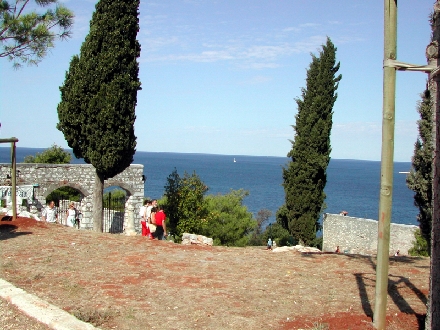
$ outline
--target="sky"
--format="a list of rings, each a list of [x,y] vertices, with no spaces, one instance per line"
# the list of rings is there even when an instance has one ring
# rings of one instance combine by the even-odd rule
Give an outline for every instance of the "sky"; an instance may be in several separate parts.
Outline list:
[[[223,154],[228,155],[286,156],[291,148],[297,107],[295,99],[301,96],[301,89],[306,87],[306,71],[311,61],[311,54],[317,54],[328,36],[337,48],[336,55],[342,76],[334,109],[331,137],[332,159],[381,160],[383,61],[383,1],[273,0],[161,0],[156,2],[141,0],[139,11],[140,30],[137,37],[141,45],[139,76],[142,86],[137,99],[135,131],[138,151]],[[64,4],[76,13],[72,38],[58,42],[38,66],[24,66],[16,71],[8,60],[0,57],[0,138],[18,137],[17,147],[47,148],[54,144],[68,148],[63,134],[55,128],[58,121],[57,106],[60,101],[59,87],[63,84],[72,56],[78,54],[89,29],[89,24],[97,0],[63,0]],[[426,85],[427,74],[419,72],[398,72],[396,90],[395,161],[411,162],[417,134],[417,103]],[[429,17],[435,0],[398,1],[398,32],[397,61],[426,65],[425,49],[430,41]]]

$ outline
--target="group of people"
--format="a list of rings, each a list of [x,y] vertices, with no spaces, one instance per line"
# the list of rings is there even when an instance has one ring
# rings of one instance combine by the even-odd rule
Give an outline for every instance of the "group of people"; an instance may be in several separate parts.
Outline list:
[[[155,238],[159,240],[163,239],[167,236],[166,227],[166,216],[162,207],[157,204],[157,200],[153,199],[154,200],[145,200],[143,205],[140,209],[141,222],[142,232],[142,236],[146,236],[153,239]]]
[[[143,205],[140,210],[142,232],[142,236],[146,236],[150,238],[161,240],[167,236],[166,225],[166,216],[162,208],[157,204],[157,200],[145,200]],[[42,212],[42,221],[53,223],[58,223],[58,216],[54,201],[50,201],[47,207],[44,208]],[[69,205],[69,209],[66,211],[65,224],[70,227],[79,226],[79,213],[72,201]]]
[[[58,215],[57,210],[55,206],[55,201],[50,201],[46,207],[42,211],[42,216],[41,220],[46,222],[53,223],[58,223]],[[77,226],[79,229],[79,216],[80,212],[75,208],[74,202],[71,202],[65,216],[65,224],[70,227]]]

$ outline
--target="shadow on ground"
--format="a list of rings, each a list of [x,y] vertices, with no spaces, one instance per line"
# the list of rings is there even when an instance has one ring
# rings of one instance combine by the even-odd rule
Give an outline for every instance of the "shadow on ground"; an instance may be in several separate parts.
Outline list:
[[[422,303],[426,305],[427,301],[427,296],[406,277],[389,274],[388,279],[388,294],[391,299],[398,308],[403,313],[414,315],[417,319],[419,330],[425,330],[425,321],[426,315],[417,313],[415,312],[399,291],[410,289]],[[362,307],[365,314],[373,320],[373,312],[372,305],[367,294],[367,287],[370,286],[375,287],[376,283],[376,273],[355,273],[356,282],[358,287]],[[409,264],[414,263],[414,257],[390,257],[389,263],[400,263]],[[354,257],[358,259],[364,258],[366,262],[370,263],[374,272],[376,269],[376,260],[371,256],[352,256],[348,255],[348,257]]]
[[[17,232],[18,227],[14,225],[10,224],[2,224],[4,223],[0,224],[0,241],[8,239],[17,237],[18,236],[32,234],[32,232]]]

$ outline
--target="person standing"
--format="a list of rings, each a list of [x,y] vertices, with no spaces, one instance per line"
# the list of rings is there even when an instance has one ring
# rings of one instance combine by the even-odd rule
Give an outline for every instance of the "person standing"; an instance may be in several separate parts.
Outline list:
[[[146,214],[147,208],[149,201],[147,200],[145,200],[143,204],[143,206],[141,206],[139,214],[140,214],[141,218],[141,220],[142,236],[146,236],[148,235],[147,218]]]
[[[77,210],[75,209],[74,202],[72,202],[69,204],[69,208],[66,212],[66,225],[70,227],[72,227],[74,226],[77,214]]]
[[[42,212],[42,221],[48,222],[51,223],[57,223],[57,214],[55,205],[54,201],[50,201],[48,205],[48,206],[45,207]]]
[[[159,240],[161,240],[167,235],[166,230],[166,226],[165,222],[166,220],[166,216],[161,206],[157,206],[157,212],[155,215],[156,226],[156,230],[153,236]]]
[[[145,216],[147,231],[146,230],[146,235],[148,238],[152,238],[151,227],[150,229],[151,218],[150,220],[151,215],[151,211],[153,207],[152,205],[152,201],[150,200],[148,200],[146,206]]]
[[[150,238],[155,238],[156,224],[156,219],[157,207],[152,207],[151,210],[148,222],[148,225],[150,233]]]
[[[272,239],[269,237],[267,244],[267,248],[268,250],[272,250]]]
[[[149,223],[150,223],[150,221],[151,209],[153,208],[152,201],[148,200],[146,206],[146,222]]]

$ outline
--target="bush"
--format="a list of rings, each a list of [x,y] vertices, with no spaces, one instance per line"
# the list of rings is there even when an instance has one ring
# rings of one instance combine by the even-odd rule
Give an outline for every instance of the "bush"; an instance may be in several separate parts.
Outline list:
[[[213,238],[215,245],[242,246],[249,245],[249,235],[254,231],[257,226],[257,222],[252,218],[252,214],[247,209],[247,207],[242,204],[243,200],[249,193],[242,189],[237,190],[231,190],[231,192],[225,195],[210,195],[205,198],[208,214],[203,229],[203,235]]]
[[[167,177],[167,183],[165,186],[165,194],[163,207],[168,219],[166,223],[168,231],[175,233],[180,236],[185,232],[197,234],[202,234],[203,228],[207,214],[204,198],[204,194],[208,191],[208,188],[198,176],[195,171],[191,176],[185,171],[184,176],[180,177],[176,169]]]
[[[290,234],[288,230],[284,229],[281,224],[277,223],[273,223],[266,227],[266,229],[264,233],[263,234],[265,244],[270,236],[274,242],[275,241],[278,246],[285,246],[294,245],[295,242]]]
[[[428,257],[430,254],[428,242],[426,240],[421,234],[420,229],[417,229],[414,234],[415,238],[415,241],[413,241],[413,247],[408,250],[409,255],[414,256],[421,256]]]
[[[62,164],[69,164],[71,160],[71,154],[63,149],[63,148],[54,144],[51,147],[45,150],[41,153],[36,153],[36,156],[29,155],[24,158],[24,163],[39,163]]]
[[[313,239],[309,245],[310,247],[314,247],[317,248],[322,251],[323,239],[323,237],[315,237],[317,238]]]

